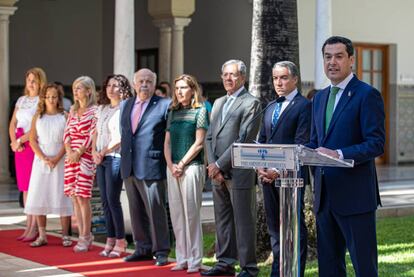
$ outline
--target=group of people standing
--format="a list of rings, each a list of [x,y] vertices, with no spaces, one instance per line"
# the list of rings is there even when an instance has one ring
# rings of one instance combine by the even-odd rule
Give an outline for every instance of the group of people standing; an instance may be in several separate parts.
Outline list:
[[[312,103],[298,92],[299,70],[291,61],[277,62],[271,71],[277,99],[262,110],[260,102],[244,88],[247,72],[245,64],[239,60],[229,60],[223,64],[221,76],[226,94],[215,101],[210,116],[202,99],[201,89],[195,77],[185,74],[177,77],[173,84],[172,99],[161,97],[156,94],[157,75],[149,69],[141,69],[134,74],[133,84],[135,95],[126,77],[112,74],[106,78],[98,95],[93,80],[83,75],[73,82],[74,103],[68,115],[62,111],[62,95],[55,85],[47,85],[45,74],[39,67],[27,71],[25,94],[18,100],[10,125],[11,148],[15,152],[18,186],[25,194],[25,211],[28,215],[27,229],[19,239],[26,241],[35,239],[36,225],[40,236],[30,245],[34,247],[47,244],[45,230],[47,213],[61,214],[64,246],[70,246],[72,242],[68,235],[68,218],[72,213],[72,205],[78,222],[79,239],[73,248],[75,252],[87,251],[92,244],[90,196],[95,175],[99,187],[106,221],[107,241],[101,256],[120,257],[126,246],[124,225],[120,194],[124,182],[128,198],[135,251],[123,260],[127,262],[156,259],[155,264],[159,266],[167,264],[170,245],[166,207],[167,195],[176,243],[176,264],[171,270],[185,270],[189,273],[199,272],[203,255],[203,243],[200,213],[205,173],[212,179],[216,234],[216,263],[210,270],[200,272],[202,276],[234,276],[236,261],[240,263],[241,271],[238,276],[258,276],[256,256],[256,175],[263,185],[266,216],[274,259],[271,276],[279,276],[279,192],[274,183],[281,173],[277,170],[268,168],[250,169],[232,168],[231,145],[235,142],[254,142],[277,144],[304,144],[334,158],[355,160],[355,167],[350,169],[315,167],[315,211],[317,220],[319,276],[346,276],[344,256],[348,247],[357,276],[377,276],[377,250],[375,228],[375,211],[379,202],[378,187],[375,170],[375,158],[383,153],[385,139],[383,102],[379,92],[372,87],[360,81],[353,75],[354,51],[351,40],[341,37],[331,37],[324,44],[322,50],[326,75],[331,82],[329,87],[317,93]],[[306,229],[302,210],[300,225],[300,274],[304,275],[306,256]],[[300,175],[307,179],[307,169],[302,169]],[[204,149],[208,157],[205,165]],[[300,198],[303,204],[303,189]]]
[[[99,187],[105,218],[107,237],[106,245],[99,255],[107,257],[120,257],[126,247],[124,222],[120,196],[124,180],[129,202],[134,242],[137,250],[141,251],[138,259],[151,259],[156,256],[156,265],[166,265],[170,244],[165,203],[167,194],[166,179],[168,170],[170,210],[175,233],[178,263],[174,270],[186,269],[190,272],[198,272],[201,266],[202,252],[202,237],[200,212],[205,173],[203,147],[205,134],[209,124],[208,113],[201,98],[201,90],[196,79],[189,75],[181,75],[174,82],[175,89],[171,99],[155,95],[156,74],[147,69],[138,70],[134,76],[135,97],[128,79],[122,75],[111,75],[106,78],[100,92],[96,92],[95,83],[90,77],[82,76],[76,79],[72,86],[74,103],[67,114],[63,108],[63,92],[54,84],[47,84],[46,75],[41,68],[31,68],[26,74],[25,94],[18,99],[10,124],[11,147],[15,154],[18,187],[24,194],[25,212],[27,216],[27,229],[18,239],[29,243],[33,247],[39,247],[47,244],[46,229],[46,214],[57,214],[61,216],[63,246],[72,246],[72,241],[69,235],[70,219],[73,212],[76,216],[79,238],[73,250],[77,252],[89,251],[92,243],[90,197],[95,178]],[[133,255],[125,257],[125,261],[134,261],[138,257]]]

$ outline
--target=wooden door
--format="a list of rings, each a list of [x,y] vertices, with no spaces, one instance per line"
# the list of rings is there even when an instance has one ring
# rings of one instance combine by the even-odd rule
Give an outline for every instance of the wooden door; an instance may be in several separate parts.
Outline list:
[[[381,92],[384,102],[386,120],[385,118],[386,137],[387,139],[389,136],[389,96],[389,88],[388,71],[389,67],[388,46],[389,45],[356,43],[354,45],[356,52],[355,56],[356,58],[354,72],[359,79],[373,86]],[[376,159],[377,164],[383,164],[388,162],[388,143],[386,138],[385,151],[385,154]]]

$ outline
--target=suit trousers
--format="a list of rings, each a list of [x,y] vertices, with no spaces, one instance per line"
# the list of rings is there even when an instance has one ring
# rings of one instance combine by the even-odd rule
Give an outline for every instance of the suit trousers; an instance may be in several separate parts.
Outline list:
[[[165,180],[138,180],[135,176],[131,176],[124,180],[128,199],[130,212],[133,238],[135,243],[135,253],[139,255],[148,255],[153,254],[157,256],[161,255],[166,256],[169,252],[169,236],[167,218],[165,199],[166,193]]]
[[[256,194],[255,187],[244,189],[238,189],[233,187],[232,180],[227,180],[221,185],[214,184],[213,189],[213,196],[215,217],[216,229],[216,257],[218,261],[215,267],[234,267],[238,257],[241,268],[253,276],[257,276],[259,271],[257,267],[256,254]]]
[[[202,193],[205,176],[205,165],[190,165],[185,168],[182,176],[178,178],[173,177],[171,171],[167,168],[168,193],[168,197],[170,209],[171,219],[176,240],[176,260],[178,265],[188,266],[188,268],[200,268],[202,263],[203,251],[203,242],[200,209],[202,202]]]
[[[280,276],[280,264],[279,262],[280,256],[280,188],[275,187],[274,183],[263,185],[263,194],[266,217],[270,238],[273,255],[273,260],[271,273],[270,277],[276,277]],[[304,276],[307,252],[307,231],[303,209],[304,209],[304,201],[305,187],[303,187],[298,190],[300,202],[300,239],[300,276]]]
[[[376,220],[375,211],[352,215],[341,215],[337,213],[330,208],[328,197],[323,188],[321,206],[316,216],[317,230],[317,244],[318,254],[319,276],[324,277],[339,277],[346,276],[346,267],[345,260],[346,248],[348,249],[354,268],[356,277],[374,277],[378,276],[378,260],[376,230]]]

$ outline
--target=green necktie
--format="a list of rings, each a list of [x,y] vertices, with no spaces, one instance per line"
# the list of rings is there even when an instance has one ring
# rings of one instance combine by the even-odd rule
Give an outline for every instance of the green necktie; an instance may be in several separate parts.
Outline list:
[[[325,132],[326,134],[328,129],[333,115],[335,102],[337,93],[339,92],[340,88],[338,87],[331,86],[330,91],[330,93],[326,109],[325,124]]]

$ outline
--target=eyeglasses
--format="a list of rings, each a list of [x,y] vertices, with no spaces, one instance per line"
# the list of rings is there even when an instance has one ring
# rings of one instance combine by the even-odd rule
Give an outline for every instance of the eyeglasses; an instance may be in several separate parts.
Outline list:
[[[240,74],[238,73],[230,73],[226,72],[228,73],[223,73],[221,76],[222,79],[225,79],[230,78],[234,80],[240,77]]]

